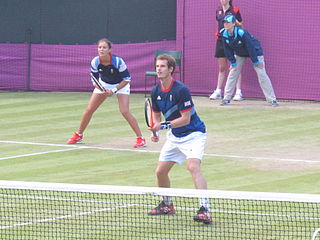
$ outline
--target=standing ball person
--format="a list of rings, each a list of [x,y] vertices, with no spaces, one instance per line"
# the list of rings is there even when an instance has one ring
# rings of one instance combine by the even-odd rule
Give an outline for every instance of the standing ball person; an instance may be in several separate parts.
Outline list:
[[[68,140],[67,144],[75,144],[81,142],[83,139],[83,134],[92,117],[93,114],[104,101],[109,97],[116,95],[118,100],[119,108],[122,115],[127,121],[134,132],[136,136],[136,141],[134,145],[135,148],[144,147],[146,142],[142,135],[136,119],[131,113],[129,109],[130,82],[131,78],[126,65],[122,58],[111,54],[111,43],[108,39],[104,38],[98,41],[98,56],[92,59],[91,64],[91,72],[94,76],[100,82],[104,89],[103,91],[99,90],[98,86],[92,82],[95,87],[91,97],[82,117],[78,131],[74,133],[72,137]]]
[[[181,82],[172,78],[175,68],[176,63],[174,58],[169,55],[163,54],[156,58],[155,66],[158,78],[160,79],[160,83],[153,88],[151,94],[153,115],[154,119],[154,125],[148,129],[155,133],[161,129],[170,129],[167,133],[167,139],[161,151],[158,164],[156,171],[158,186],[168,188],[170,187],[170,180],[168,175],[171,168],[177,163],[181,165],[185,159],[187,168],[193,179],[195,188],[200,189],[207,189],[207,185],[205,177],[200,171],[201,161],[203,157],[206,140],[206,129],[204,124],[197,114],[188,88]],[[171,197],[165,196],[160,204],[149,212],[148,215],[161,215],[176,214]],[[200,208],[194,218],[195,221],[202,222],[207,224],[212,222],[209,210],[209,200],[206,198],[199,198]],[[159,135],[153,135],[150,139],[154,142],[159,142]],[[161,122],[161,112],[165,118],[165,122]]]

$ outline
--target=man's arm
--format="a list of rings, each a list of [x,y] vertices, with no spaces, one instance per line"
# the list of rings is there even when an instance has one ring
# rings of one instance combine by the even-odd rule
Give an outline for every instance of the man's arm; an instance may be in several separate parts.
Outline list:
[[[156,142],[160,141],[159,140],[159,136],[158,131],[160,130],[161,126],[161,112],[156,112],[152,111],[153,118],[154,120],[154,125],[152,125],[154,126],[147,128],[151,131],[157,134],[152,134],[151,137],[151,141]]]
[[[191,119],[190,108],[190,110],[181,111],[180,113],[181,115],[180,117],[175,119],[171,121],[161,122],[161,114],[159,113],[154,113],[155,124],[154,124],[153,128],[151,128],[149,129],[156,132],[162,129],[172,128],[176,128],[185,126],[189,124]]]
[[[181,115],[182,116],[178,118],[171,121],[170,121],[172,128],[175,128],[182,127],[189,124],[190,122],[191,116],[190,111],[182,111],[184,112],[180,112]]]

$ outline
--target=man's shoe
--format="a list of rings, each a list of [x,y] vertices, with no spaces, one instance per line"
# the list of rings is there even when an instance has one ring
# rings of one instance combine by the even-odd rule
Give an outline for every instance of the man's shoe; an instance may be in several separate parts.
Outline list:
[[[83,139],[83,135],[80,136],[77,132],[74,132],[73,136],[67,141],[67,144],[76,144],[82,141]]]
[[[210,101],[211,100],[215,100],[220,99],[222,98],[221,93],[216,90],[209,96]]]
[[[194,221],[199,222],[201,222],[205,224],[209,224],[213,221],[212,220],[209,210],[202,206],[201,206],[199,210],[198,209],[197,213],[194,217]]]
[[[272,100],[271,105],[273,107],[278,107],[279,105],[280,104],[276,101],[278,100]]]
[[[134,148],[139,148],[147,146],[146,145],[146,141],[144,137],[137,137],[136,139],[136,143],[134,144]]]
[[[242,101],[243,99],[242,94],[240,93],[238,93],[234,95],[233,100],[236,101]]]
[[[230,104],[230,100],[225,100],[225,99],[221,101],[220,105],[222,106],[229,105]]]
[[[175,210],[173,205],[166,205],[163,200],[159,205],[150,211],[149,210],[148,215],[170,215],[175,214]]]

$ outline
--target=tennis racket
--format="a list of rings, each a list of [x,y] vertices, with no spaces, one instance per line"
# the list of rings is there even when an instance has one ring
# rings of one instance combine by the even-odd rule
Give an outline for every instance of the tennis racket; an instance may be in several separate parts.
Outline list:
[[[104,92],[105,90],[105,89],[99,81],[100,80],[96,79],[96,77],[92,74],[94,73],[90,73],[91,79],[96,85],[97,86],[99,90]]]
[[[148,98],[146,98],[145,103],[145,117],[146,125],[149,127],[153,127],[154,123],[154,121],[152,111],[152,107],[151,100]],[[158,136],[157,132],[154,132],[152,131],[153,136],[157,137]]]

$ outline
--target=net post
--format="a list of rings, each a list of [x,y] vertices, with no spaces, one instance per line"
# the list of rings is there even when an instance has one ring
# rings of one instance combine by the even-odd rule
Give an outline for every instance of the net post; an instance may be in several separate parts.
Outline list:
[[[314,231],[314,232],[311,240],[316,240],[316,238],[319,232],[320,232],[320,228],[319,228]]]

